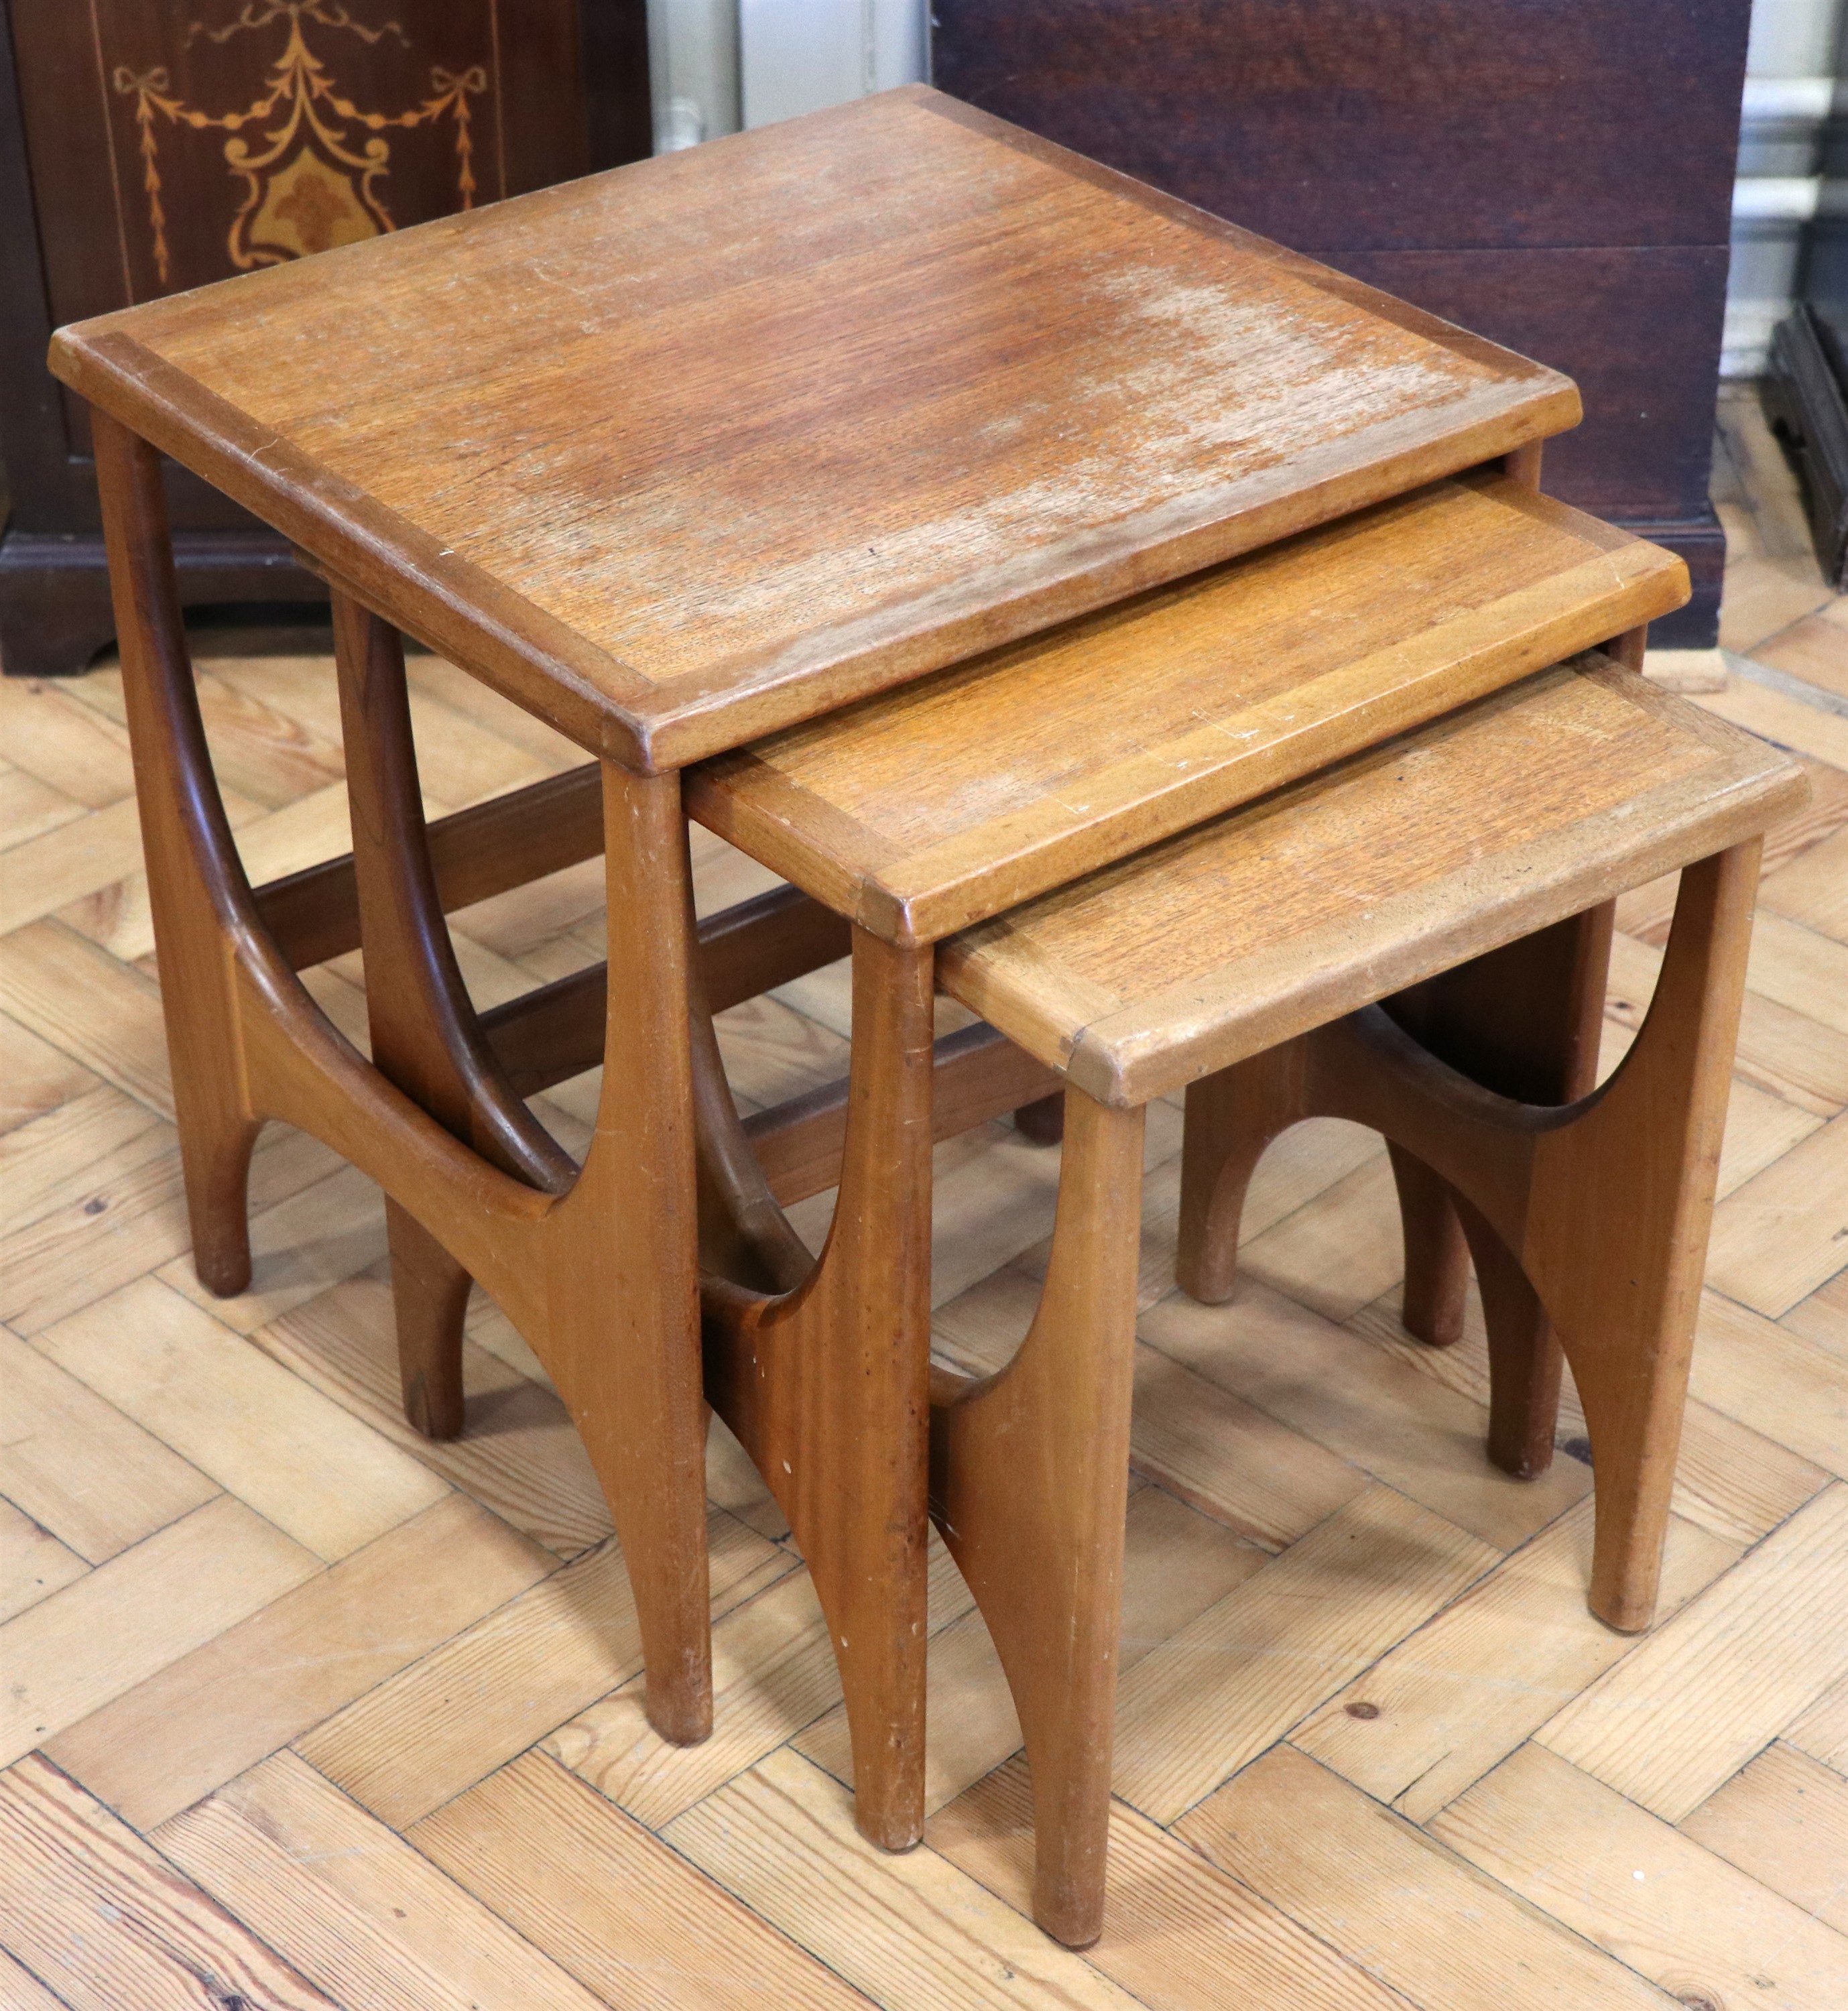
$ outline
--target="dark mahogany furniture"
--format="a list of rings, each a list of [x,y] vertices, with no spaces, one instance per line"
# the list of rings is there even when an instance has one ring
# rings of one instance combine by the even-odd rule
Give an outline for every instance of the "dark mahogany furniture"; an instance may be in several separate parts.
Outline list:
[[[54,326],[645,155],[651,145],[643,0],[0,0],[0,447],[11,514],[0,539],[0,655],[13,675],[77,672],[113,632],[87,416],[43,368]],[[325,600],[325,588],[291,561],[285,543],[195,478],[174,467],[165,471],[182,597],[187,603]]]
[[[1707,497],[1749,0],[936,0],[933,58],[940,87],[1567,372],[1581,386],[1586,421],[1548,462],[1551,492],[1680,553],[1695,579],[1693,601],[1653,632],[1655,642],[1706,648],[1714,641],[1724,541]]]

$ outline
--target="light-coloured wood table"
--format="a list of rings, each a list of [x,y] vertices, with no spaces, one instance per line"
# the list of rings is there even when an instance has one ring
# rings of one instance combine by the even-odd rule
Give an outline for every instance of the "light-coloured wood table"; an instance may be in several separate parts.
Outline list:
[[[1579,417],[1566,379],[925,89],[908,89],[84,323],[55,338],[52,367],[92,405],[197,1261],[208,1284],[233,1291],[247,1275],[244,1172],[260,1125],[280,1118],[328,1141],[386,1191],[412,1413],[433,1432],[456,1428],[453,1331],[471,1276],[497,1298],[558,1383],[608,1494],[635,1588],[655,1725],[683,1741],[709,1728],[696,1104],[724,1092],[700,1001],[746,995],[842,946],[799,898],[696,937],[690,918],[679,771],[688,764],[1433,482],[1495,461],[1530,486],[1541,440]],[[287,534],[332,582],[355,838],[352,858],[266,889],[247,884],[219,799],[192,691],[162,501],[164,451]],[[604,998],[605,1083],[593,1148],[575,1169],[525,1110],[547,1002],[487,1024],[468,1008],[442,911],[590,853],[607,846],[611,971]],[[922,1468],[768,1475],[811,1532],[830,1520],[858,1532],[834,1581],[817,1570],[849,1686],[867,1657],[911,1716],[855,1739],[862,1827],[889,1845],[914,1840],[921,1820],[921,1626],[880,1641],[848,1637],[854,1582],[923,1542]],[[596,760],[595,793],[573,779],[424,828],[404,698],[400,634],[413,636],[567,734]],[[867,1055],[925,1056],[880,1094],[905,1119],[892,1152],[848,1120],[842,1192],[885,1193],[929,1178],[931,954],[856,931],[856,1005]],[[876,1369],[860,1401],[926,1406],[920,1251],[895,1243],[875,1253],[910,1294],[899,1337],[854,1304],[834,1308],[835,1388]],[[333,1031],[294,973],[363,938],[373,1062]],[[728,1369],[772,1408],[833,1398],[768,1376],[767,1342],[739,1322]],[[734,1219],[707,1255],[785,1284],[796,1255]],[[878,1238],[884,1226],[842,1204],[834,1240]]]

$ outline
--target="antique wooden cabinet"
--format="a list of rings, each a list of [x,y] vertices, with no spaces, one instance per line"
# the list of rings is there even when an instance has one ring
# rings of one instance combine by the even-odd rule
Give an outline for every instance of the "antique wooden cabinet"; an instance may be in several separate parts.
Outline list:
[[[1729,217],[1750,0],[935,0],[935,76],[939,86],[1574,376],[1585,394],[1585,424],[1548,450],[1547,486],[1561,497],[1671,546],[1688,560],[1697,583],[1694,603],[1654,631],[1661,641],[1704,646],[1714,640],[1725,545],[1706,496],[1727,265]]]
[[[44,369],[46,343],[56,325],[369,236],[647,154],[650,140],[644,0],[13,0],[0,10],[0,439],[11,511],[0,548],[0,656],[14,674],[77,671],[112,631],[85,417]],[[309,600],[325,595],[278,539],[176,467],[167,471],[182,589],[189,603]]]

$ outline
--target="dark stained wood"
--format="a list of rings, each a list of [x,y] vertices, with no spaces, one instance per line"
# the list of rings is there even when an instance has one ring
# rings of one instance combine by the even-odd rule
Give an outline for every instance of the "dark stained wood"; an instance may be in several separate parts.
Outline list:
[[[361,600],[600,753],[640,767],[679,764],[1557,432],[1576,420],[1576,394],[1557,376],[917,87],[327,254],[60,333],[53,366],[66,380],[284,531]],[[420,359],[409,403],[401,359]]]
[[[1714,639],[1723,549],[1706,500],[1749,0],[945,0],[935,8],[934,69],[940,87],[1568,372],[1582,386],[1586,423],[1560,446],[1554,493],[1671,546],[1695,573],[1695,601],[1658,635],[1658,642],[1708,647]]]
[[[9,674],[62,674],[79,671],[113,631],[86,414],[44,369],[45,348],[56,324],[231,275],[233,219],[249,188],[225,157],[229,140],[260,158],[290,125],[286,115],[246,123],[240,133],[169,117],[158,98],[219,119],[262,99],[290,35],[285,9],[212,0],[188,8],[144,0],[50,6],[26,0],[0,28],[0,425],[12,519],[0,536],[0,647]],[[324,6],[302,22],[303,45],[355,111],[390,119],[449,98],[443,115],[376,130],[317,105],[330,145],[304,116],[273,165],[289,178],[258,203],[265,257],[354,227],[365,173],[340,158],[379,139],[390,150],[372,195],[400,225],[446,212],[463,201],[453,93],[436,76],[461,80],[475,203],[646,155],[651,147],[643,0],[535,0],[511,9],[490,0],[419,0],[388,6],[371,0],[350,10]],[[259,530],[245,511],[184,470],[165,469],[183,603],[324,603],[325,591],[289,561],[285,541]],[[147,79],[150,161],[144,153],[138,79]],[[316,165],[301,187],[302,152]]]

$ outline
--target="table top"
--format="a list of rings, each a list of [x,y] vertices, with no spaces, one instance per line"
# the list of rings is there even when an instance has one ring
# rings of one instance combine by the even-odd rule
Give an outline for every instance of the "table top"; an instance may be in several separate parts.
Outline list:
[[[1577,422],[1569,380],[924,87],[912,87],[77,324],[53,339],[52,368],[79,391],[290,536],[337,583],[589,749],[644,769],[678,767],[1507,451]]]
[[[1101,1102],[1138,1105],[1767,829],[1804,801],[1807,778],[1789,756],[1593,653],[1533,678],[950,939],[938,950],[938,981],[949,994]]]
[[[1686,600],[1686,569],[1676,556],[1530,490],[1510,476],[1484,470],[1447,479],[695,766],[685,778],[689,813],[839,912],[892,941],[937,940],[1521,677],[1659,618]]]

